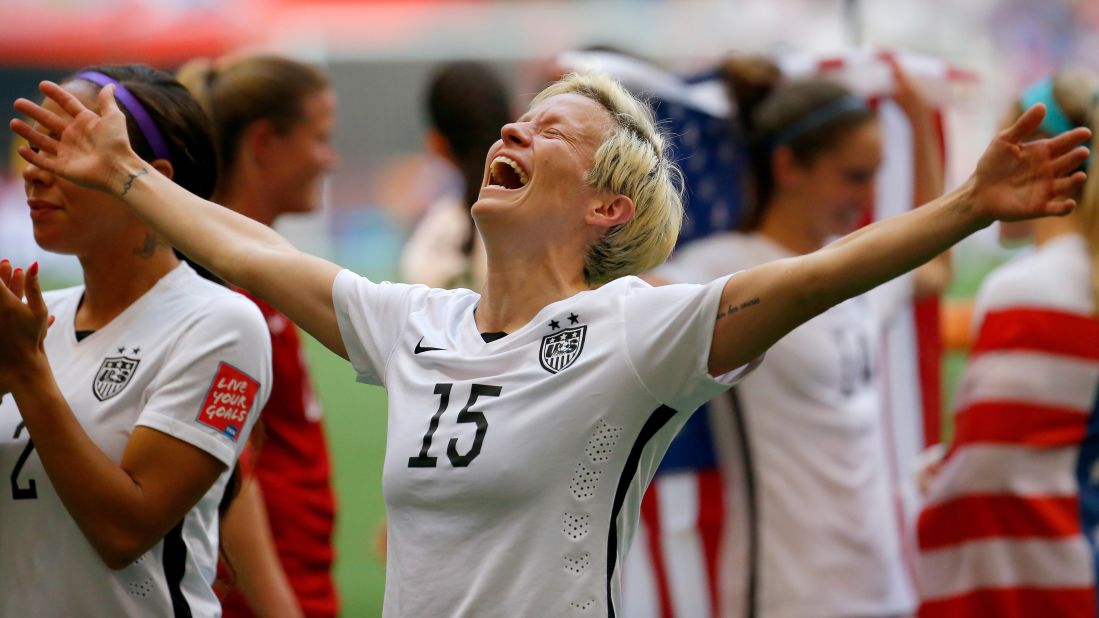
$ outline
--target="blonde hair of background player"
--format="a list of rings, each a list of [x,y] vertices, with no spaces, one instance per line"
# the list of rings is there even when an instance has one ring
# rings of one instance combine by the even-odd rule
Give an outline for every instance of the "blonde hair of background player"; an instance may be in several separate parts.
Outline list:
[[[1038,220],[1001,224],[1001,235],[1008,239],[1023,237],[1033,233],[1043,236],[1067,229],[1075,231],[1084,236],[1091,265],[1091,289],[1095,302],[1096,312],[1099,313],[1099,179],[1099,140],[1094,131],[1099,129],[1099,75],[1080,67],[1069,67],[1056,72],[1052,77],[1054,95],[1066,118],[1075,126],[1087,126],[1093,129],[1091,148],[1092,155],[1088,171],[1088,180],[1078,194],[1073,196],[1078,202],[1075,212],[1064,220]],[[1017,100],[1010,108],[1003,124],[1007,126],[1024,111]],[[1034,133],[1034,138],[1049,137],[1040,129]]]

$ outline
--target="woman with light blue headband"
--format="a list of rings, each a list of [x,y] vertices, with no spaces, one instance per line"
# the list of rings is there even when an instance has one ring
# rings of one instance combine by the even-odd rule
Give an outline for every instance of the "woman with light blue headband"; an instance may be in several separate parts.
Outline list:
[[[916,607],[915,591],[903,558],[902,529],[894,500],[898,490],[889,467],[884,348],[885,327],[916,296],[938,293],[949,276],[949,257],[940,257],[909,275],[835,307],[798,328],[772,347],[762,367],[712,404],[713,409],[731,410],[726,423],[714,422],[715,439],[723,465],[727,504],[721,566],[722,616],[890,616],[910,614]],[[736,96],[737,120],[749,143],[754,199],[737,232],[720,233],[683,247],[655,274],[672,282],[705,282],[720,272],[731,272],[816,251],[870,217],[882,152],[882,129],[870,105],[835,82],[816,79],[777,84],[779,75],[754,60],[735,58],[726,67],[730,90]],[[914,205],[928,202],[943,190],[934,112],[898,68],[893,96],[912,126]]]
[[[46,251],[75,255],[83,268],[83,285],[41,294],[35,264],[25,271],[0,260],[0,293],[27,297],[35,307],[52,315],[52,326],[22,322],[9,312],[0,312],[0,472],[5,480],[0,494],[0,616],[217,616],[221,609],[210,586],[218,553],[219,508],[231,494],[236,461],[267,397],[271,380],[270,346],[264,319],[252,302],[217,283],[204,279],[117,199],[70,182],[41,167],[29,164],[22,172],[35,241]],[[142,161],[190,192],[210,197],[218,180],[217,157],[207,117],[185,88],[168,75],[142,65],[92,67],[63,81],[67,91],[94,108],[104,88],[111,88],[135,151]]]
[[[1099,522],[1099,448],[1099,398],[1099,184],[1094,153],[1087,163],[1090,178],[1073,196],[1079,204],[1071,217],[1000,224],[1002,240],[1030,240],[1034,246],[988,274],[975,297],[970,356],[953,404],[954,436],[945,454],[927,468],[925,504],[918,523],[922,604],[920,616],[1048,616],[1091,618],[1097,615],[1097,526]],[[1038,139],[1074,128],[1093,126],[1099,118],[1099,76],[1080,68],[1062,70],[1027,87],[1011,106],[1002,123],[1005,127],[1035,103],[1047,108],[1045,119],[1028,139]]]

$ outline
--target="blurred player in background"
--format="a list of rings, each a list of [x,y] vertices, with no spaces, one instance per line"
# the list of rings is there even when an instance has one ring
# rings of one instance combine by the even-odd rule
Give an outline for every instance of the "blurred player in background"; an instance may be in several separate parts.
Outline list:
[[[462,186],[460,195],[447,194],[432,205],[417,225],[402,252],[400,265],[402,281],[443,288],[464,287],[477,290],[484,284],[486,257],[470,211],[481,189],[486,153],[499,136],[499,128],[511,120],[510,99],[507,89],[499,77],[487,65],[471,62],[456,62],[441,66],[433,74],[427,89],[426,104],[429,127],[426,140],[428,153],[447,161],[459,171]]]
[[[671,439],[693,411],[751,370],[768,348],[801,323],[940,254],[955,242],[997,220],[1070,213],[1075,202],[1062,197],[1083,184],[1085,174],[1074,172],[1088,152],[1076,146],[1091,135],[1082,129],[1023,146],[1017,142],[1039,125],[1045,110],[1036,105],[992,142],[964,187],[917,210],[871,225],[812,254],[771,262],[701,285],[650,286],[633,276],[661,264],[673,247],[682,215],[674,166],[648,109],[609,78],[573,75],[543,90],[523,116],[505,126],[490,152],[474,214],[490,261],[483,293],[374,282],[296,249],[268,227],[181,190],[133,155],[112,99],[101,95],[98,114],[50,81],[40,87],[72,120],[21,98],[15,108],[51,130],[48,136],[15,119],[10,126],[33,146],[18,153],[35,164],[117,197],[190,255],[199,257],[221,276],[272,301],[333,351],[350,360],[360,381],[386,386],[389,409],[383,485],[390,522],[385,614],[394,616],[473,615],[549,615],[592,611],[617,616],[621,563],[638,520],[641,497]]]
[[[898,513],[889,474],[879,359],[885,325],[915,295],[938,294],[949,278],[948,256],[941,256],[907,276],[837,306],[798,328],[771,348],[765,365],[725,395],[732,409],[732,428],[717,437],[726,473],[727,508],[721,571],[721,614],[728,616],[894,616],[914,611],[914,591],[902,555]],[[781,84],[778,68],[763,58],[734,57],[726,64],[726,74],[749,145],[754,197],[736,232],[719,233],[681,248],[655,275],[672,282],[707,282],[717,275],[816,251],[869,217],[882,150],[881,130],[869,105],[838,84],[815,78]],[[913,126],[915,206],[936,198],[943,189],[937,135],[931,109],[896,65],[894,97]]]
[[[1032,239],[1036,247],[990,273],[978,292],[972,326],[975,341],[954,402],[954,437],[944,461],[934,464],[919,528],[922,617],[995,616],[1008,618],[1030,616],[1094,617],[1096,613],[1096,531],[1099,524],[1099,317],[1099,167],[1094,153],[1088,181],[1080,193],[1078,209],[1071,217],[1002,224],[1003,237]],[[1069,68],[1029,86],[1011,108],[1006,125],[1034,103],[1043,103],[1049,110],[1041,126],[1029,138],[1035,139],[1099,121],[1099,78],[1087,70]]]
[[[45,250],[77,256],[83,269],[84,285],[41,295],[36,264],[26,272],[0,263],[0,395],[0,469],[11,481],[0,494],[0,616],[218,616],[221,610],[211,588],[218,552],[218,512],[237,459],[267,399],[271,386],[270,349],[262,316],[250,301],[220,285],[204,280],[118,200],[68,182],[45,169],[30,164],[22,171],[36,242]],[[88,68],[63,82],[68,91],[95,109],[102,88],[113,86],[128,136],[142,160],[185,189],[209,197],[217,180],[216,155],[208,120],[186,89],[168,75],[140,65]],[[48,314],[56,319],[47,332]]]
[[[330,481],[330,468],[319,403],[314,395],[297,329],[282,313],[250,294],[265,316],[271,337],[274,383],[252,451],[255,483],[245,481],[241,496],[224,519],[224,546],[236,591],[224,600],[226,616],[258,615],[294,615],[294,598],[306,616],[335,616],[338,612],[338,600],[331,573],[334,553],[332,543],[335,503]],[[335,164],[336,156],[331,144],[337,98],[327,79],[318,69],[289,59],[270,55],[245,55],[216,61],[196,60],[181,69],[178,76],[211,116],[220,158],[221,178],[213,200],[268,226],[283,214],[312,212],[320,206],[322,180]],[[278,559],[270,552],[272,536]]]

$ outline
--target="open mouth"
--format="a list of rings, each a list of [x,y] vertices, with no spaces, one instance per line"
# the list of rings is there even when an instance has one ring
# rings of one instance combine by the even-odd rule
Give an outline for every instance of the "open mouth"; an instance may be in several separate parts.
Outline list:
[[[529,179],[525,171],[514,160],[502,155],[494,158],[490,165],[490,174],[488,186],[496,186],[511,190],[522,188],[528,183]]]

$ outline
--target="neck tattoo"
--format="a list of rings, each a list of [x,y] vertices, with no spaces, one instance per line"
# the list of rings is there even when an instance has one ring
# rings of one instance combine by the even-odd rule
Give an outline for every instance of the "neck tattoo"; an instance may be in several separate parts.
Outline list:
[[[139,247],[133,249],[133,254],[144,258],[149,258],[154,255],[158,244],[161,244],[154,233],[148,232],[142,245]]]

